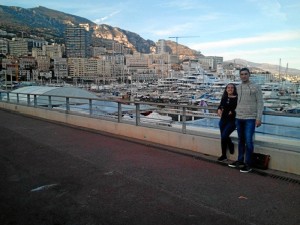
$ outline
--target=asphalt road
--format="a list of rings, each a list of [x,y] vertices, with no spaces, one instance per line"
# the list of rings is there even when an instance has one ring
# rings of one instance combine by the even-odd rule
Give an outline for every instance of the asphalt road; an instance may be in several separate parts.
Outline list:
[[[0,110],[0,225],[187,225],[193,224],[222,225],[254,224],[261,225],[300,225],[300,184],[253,173],[245,174],[224,165],[168,151],[164,149],[123,139],[27,117]]]

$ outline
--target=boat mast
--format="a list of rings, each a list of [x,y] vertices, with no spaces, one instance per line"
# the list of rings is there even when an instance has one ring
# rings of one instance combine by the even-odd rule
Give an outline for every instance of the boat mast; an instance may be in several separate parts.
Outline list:
[[[287,79],[288,75],[288,63],[287,63],[285,71],[285,79]]]
[[[279,60],[279,80],[281,83],[281,57]]]

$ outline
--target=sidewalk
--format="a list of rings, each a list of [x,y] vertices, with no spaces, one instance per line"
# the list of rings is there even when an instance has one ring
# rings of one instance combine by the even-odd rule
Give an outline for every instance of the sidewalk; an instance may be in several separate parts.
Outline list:
[[[50,225],[59,224],[76,225],[105,225],[110,224],[135,225],[175,225],[206,224],[210,225],[225,224],[293,225],[300,224],[300,184],[281,179],[275,179],[270,176],[263,176],[257,173],[244,174],[235,169],[211,161],[210,156],[204,160],[182,154],[178,154],[161,148],[139,143],[39,120],[0,110],[0,223],[2,225],[14,224],[19,225]]]

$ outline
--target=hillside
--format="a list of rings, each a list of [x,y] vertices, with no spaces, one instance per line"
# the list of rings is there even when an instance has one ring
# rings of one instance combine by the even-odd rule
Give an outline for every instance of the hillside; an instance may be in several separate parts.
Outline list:
[[[64,30],[68,26],[73,25],[77,25],[81,23],[85,23],[89,24],[93,31],[93,37],[114,40],[124,44],[127,47],[142,53],[149,53],[153,52],[156,46],[155,42],[151,40],[145,40],[139,35],[133,32],[114,27],[104,24],[98,25],[87,19],[40,6],[35,8],[25,9],[20,7],[0,5],[0,29],[6,30],[8,32],[15,33],[19,36],[23,35],[25,36],[34,35],[44,37],[47,41],[52,42],[63,43]],[[185,46],[179,45],[180,54],[184,55],[193,56],[196,51],[192,50]],[[174,54],[176,42],[169,41],[170,45],[169,48]]]
[[[12,33],[20,34],[22,31],[25,36],[30,34],[43,37],[49,41],[53,40],[59,43],[63,41],[63,35],[64,31],[67,26],[72,24],[87,23],[91,25],[95,25],[94,23],[84,18],[68,14],[63,13],[58,11],[45,8],[40,6],[35,8],[30,9],[26,9],[12,6],[12,7],[0,5],[0,28]]]
[[[151,49],[155,49],[156,44],[152,41],[143,39],[141,36],[135,33],[128,31],[115,27],[110,26],[105,24],[101,24],[93,27],[94,31],[94,36],[98,38],[101,38],[105,39],[114,40],[120,43],[122,43],[127,47],[133,50],[135,50],[142,53],[152,53]]]

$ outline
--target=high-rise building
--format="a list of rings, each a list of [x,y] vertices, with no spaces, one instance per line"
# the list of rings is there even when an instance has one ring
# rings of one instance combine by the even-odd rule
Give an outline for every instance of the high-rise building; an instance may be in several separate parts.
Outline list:
[[[90,33],[87,26],[77,26],[75,27],[70,27],[66,28],[65,33],[65,37],[66,53],[67,57],[83,58],[88,57],[89,50],[89,46],[90,38],[89,39]]]

